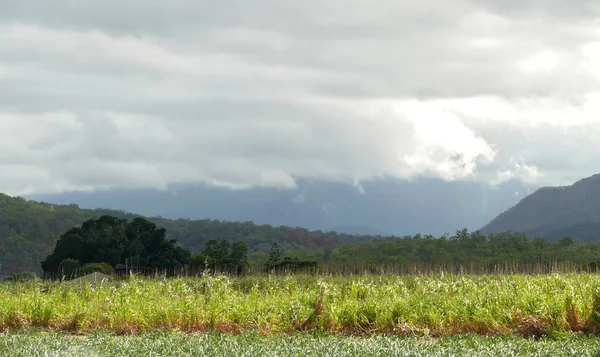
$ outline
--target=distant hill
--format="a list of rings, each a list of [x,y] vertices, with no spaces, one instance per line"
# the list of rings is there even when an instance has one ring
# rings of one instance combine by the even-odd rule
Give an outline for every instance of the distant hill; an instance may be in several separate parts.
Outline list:
[[[365,182],[358,186],[335,182],[298,180],[296,189],[258,188],[243,190],[233,190],[208,186],[201,184],[175,184],[164,190],[148,189],[117,189],[88,192],[71,192],[43,195],[39,194],[25,197],[30,200],[67,204],[75,203],[84,208],[101,208],[120,209],[151,217],[203,219],[207,218],[240,222],[248,221],[276,226],[303,227],[312,230],[334,231],[352,234],[397,235],[431,234],[438,236],[465,227],[471,230],[479,228],[501,212],[514,205],[531,190],[515,179],[493,187],[483,183],[464,181],[447,182],[439,179],[420,178],[412,181],[384,180]]]
[[[102,209],[82,209],[75,205],[57,205],[26,200],[22,198],[0,194],[0,277],[23,271],[41,271],[40,263],[53,249],[59,237],[70,228],[80,225],[87,220],[105,215],[110,215],[131,220],[139,215],[116,210]],[[198,253],[203,247],[205,242],[212,239],[233,241],[242,240],[248,244],[250,251],[250,262],[256,264],[266,261],[272,243],[277,242],[283,254],[289,254],[315,258],[322,256],[324,251],[348,243],[370,240],[370,236],[363,236],[316,231],[311,232],[303,228],[275,227],[268,225],[257,225],[251,222],[227,222],[215,220],[196,220],[182,219],[172,220],[159,217],[150,217],[149,220],[166,229],[168,239],[176,239],[184,247]]]
[[[549,187],[541,188],[523,199],[516,205],[494,219],[482,229],[483,234],[497,233],[509,230],[525,233],[531,237],[542,236],[552,241],[567,236],[571,236],[576,239],[585,242],[596,241],[600,240],[600,173],[591,177],[580,180],[571,186],[561,187]]]
[[[329,231],[336,232],[342,232],[348,234],[363,236],[382,236],[380,237],[392,236],[393,234],[382,231],[369,226],[363,225],[342,225],[338,226],[335,226],[325,231],[331,232]]]

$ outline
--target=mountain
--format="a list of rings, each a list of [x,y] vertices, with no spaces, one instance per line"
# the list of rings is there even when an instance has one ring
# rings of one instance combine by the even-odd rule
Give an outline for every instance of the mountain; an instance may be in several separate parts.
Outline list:
[[[439,235],[465,228],[472,230],[480,227],[499,213],[514,205],[530,189],[518,181],[510,181],[495,187],[472,182],[448,182],[436,179],[421,178],[413,181],[384,180],[364,183],[356,186],[335,182],[298,180],[296,189],[286,190],[282,189],[260,188],[237,191],[200,185],[174,185],[165,190],[147,189],[120,189],[90,192],[72,192],[50,195],[29,195],[27,199],[64,204],[76,203],[83,208],[99,208],[120,209],[148,216],[158,216],[174,219],[180,218],[199,219],[209,218],[230,221],[249,221],[277,226],[304,227],[311,230],[336,231],[350,234],[391,235],[413,235],[417,233]]]
[[[600,240],[600,173],[591,177],[583,179],[570,186],[541,188],[523,199],[516,205],[498,216],[481,229],[484,234],[497,233],[509,230],[525,233],[531,237],[542,236],[550,240],[557,240],[567,235],[584,242]]]

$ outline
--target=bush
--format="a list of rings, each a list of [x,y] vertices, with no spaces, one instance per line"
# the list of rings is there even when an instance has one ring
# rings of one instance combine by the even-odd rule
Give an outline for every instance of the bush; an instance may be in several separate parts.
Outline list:
[[[82,276],[97,272],[107,275],[112,275],[114,274],[114,270],[112,266],[106,263],[87,263],[89,264],[84,264],[79,270],[79,276]]]
[[[27,272],[18,273],[11,276],[6,279],[7,281],[16,282],[24,282],[38,279],[38,277],[36,273],[27,271]]]

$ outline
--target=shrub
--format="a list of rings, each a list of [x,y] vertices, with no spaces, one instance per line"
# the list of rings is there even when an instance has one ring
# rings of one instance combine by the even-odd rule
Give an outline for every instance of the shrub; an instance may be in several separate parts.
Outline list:
[[[11,276],[6,279],[7,281],[16,282],[24,282],[38,279],[38,277],[36,273],[27,271],[27,272],[18,273]]]
[[[82,276],[90,274],[94,272],[98,272],[107,275],[113,275],[114,273],[114,268],[110,265],[106,263],[87,263],[89,264],[84,264],[79,271],[79,276]]]

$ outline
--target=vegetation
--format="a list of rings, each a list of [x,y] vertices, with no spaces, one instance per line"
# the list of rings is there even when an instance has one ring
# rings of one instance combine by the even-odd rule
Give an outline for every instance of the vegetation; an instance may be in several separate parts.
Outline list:
[[[107,215],[131,221],[139,216],[121,211],[100,209],[92,210],[81,209],[76,205],[58,205],[36,202],[0,194],[0,278],[27,271],[42,273],[40,262],[44,261],[52,252],[60,236],[75,227],[80,226],[86,221]],[[207,242],[213,240],[220,241],[225,240],[232,244],[238,241],[244,241],[248,247],[248,262],[250,266],[263,266],[267,259],[272,243],[277,242],[284,253],[300,257],[307,256],[311,258],[321,256],[327,251],[339,246],[343,243],[351,243],[370,238],[337,233],[311,232],[303,228],[275,227],[267,225],[256,225],[250,222],[224,222],[216,220],[170,220],[156,217],[146,219],[166,231],[166,240],[175,239],[185,248],[196,254],[201,253]]]
[[[84,271],[107,271],[101,264],[113,266],[129,261],[136,270],[144,272],[168,268],[178,268],[187,264],[190,252],[180,247],[175,245],[176,241],[165,239],[166,232],[164,228],[157,229],[155,224],[142,218],[136,218],[130,222],[124,219],[108,216],[103,216],[96,220],[88,220],[80,227],[72,228],[60,237],[53,252],[42,263],[42,268],[46,274],[54,274],[58,273],[62,276],[73,276],[80,267],[80,264],[84,264]]]
[[[0,337],[0,356],[27,356],[32,357],[53,356],[57,357],[88,356],[108,357],[149,356],[194,357],[198,356],[223,357],[236,356],[295,357],[330,356],[377,357],[414,356],[507,356],[550,356],[555,357],[572,356],[577,357],[596,356],[600,347],[600,339],[575,335],[536,341],[509,336],[488,338],[471,335],[433,340],[415,337],[400,338],[391,336],[382,336],[359,338],[350,338],[338,336],[322,336],[302,333],[291,336],[272,336],[265,338],[253,333],[246,333],[238,336],[214,334],[203,334],[191,336],[175,332],[156,332],[139,336],[120,337],[104,333],[95,333],[86,337],[74,337],[58,333],[33,332],[27,333],[10,333]]]
[[[317,261],[301,260],[295,257],[285,257],[281,259],[280,251],[277,243],[273,243],[270,254],[269,253],[269,258],[265,264],[266,272],[282,272],[287,273],[310,272],[310,271],[315,272],[317,267]]]
[[[584,242],[598,241],[600,234],[600,217],[598,213],[600,209],[600,174],[598,174],[581,180],[570,186],[564,187],[550,187],[542,188],[521,200],[518,204],[497,217],[481,229],[485,234],[496,233],[512,230],[526,233],[530,236],[543,236],[550,240],[558,240],[567,235],[575,237]]]
[[[597,334],[600,320],[600,276],[596,274],[560,274],[535,276],[513,275],[464,276],[446,274],[426,276],[375,275],[347,277],[321,276],[281,276],[247,277],[205,276],[201,278],[153,279],[132,278],[128,281],[96,284],[38,281],[6,283],[0,285],[0,330],[28,329],[33,327],[87,334],[99,329],[119,334],[139,333],[156,329],[177,329],[184,332],[213,332],[236,333],[244,331],[255,331],[263,334],[314,331],[359,335],[380,334],[416,334],[428,336],[446,336],[465,333],[492,334],[514,333],[529,337],[540,337],[568,331]]]
[[[242,241],[235,242],[231,247],[229,242],[225,240],[218,241],[214,240],[210,240],[206,244],[201,254],[193,256],[190,260],[191,272],[194,274],[201,270],[206,269],[215,272],[226,272],[241,275],[248,267],[248,247],[246,243]]]
[[[531,239],[524,234],[509,232],[488,235],[462,230],[451,236],[434,237],[430,236],[382,237],[356,236],[332,233],[314,232],[299,228],[260,226],[248,222],[238,223],[209,220],[168,220],[160,218],[147,218],[159,229],[164,228],[166,241],[176,240],[193,254],[189,262],[192,271],[205,268],[207,252],[210,256],[209,268],[234,272],[256,272],[276,266],[269,262],[272,245],[276,242],[279,252],[278,263],[284,271],[313,269],[313,262],[317,262],[320,270],[345,273],[370,271],[377,272],[384,271],[402,273],[412,273],[421,271],[487,273],[502,271],[536,273],[553,271],[557,265],[567,266],[569,270],[596,270],[600,253],[600,242],[580,244],[573,238],[567,237],[551,242],[539,237]],[[53,251],[60,236],[87,221],[107,215],[132,221],[139,217],[124,212],[105,210],[81,210],[76,205],[56,206],[0,195],[0,278],[27,272],[41,274],[41,264]],[[229,245],[229,254],[247,249],[247,259],[234,262],[209,252],[216,245]],[[73,257],[79,266],[91,261]],[[90,259],[95,263],[101,259]]]
[[[513,232],[485,235],[478,232],[469,233],[465,228],[452,236],[433,237],[417,235],[413,237],[395,238],[377,238],[371,241],[349,245],[344,245],[332,253],[328,263],[333,271],[358,271],[369,270],[375,272],[383,271],[402,273],[408,273],[422,271],[441,271],[461,273],[489,273],[506,272],[545,273],[561,269],[565,271],[597,271],[600,254],[600,242],[577,244],[573,238],[565,237],[553,243],[539,237],[532,240],[527,235]]]

